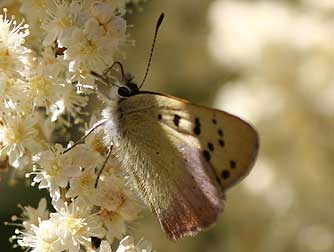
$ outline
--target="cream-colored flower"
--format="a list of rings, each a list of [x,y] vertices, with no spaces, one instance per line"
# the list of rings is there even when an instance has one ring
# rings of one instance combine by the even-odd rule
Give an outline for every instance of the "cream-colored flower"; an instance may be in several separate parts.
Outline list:
[[[68,184],[69,180],[73,177],[80,176],[80,166],[73,161],[72,157],[70,152],[66,154],[61,154],[64,150],[60,145],[56,145],[55,148],[50,148],[50,150],[42,152],[35,156],[34,160],[40,168],[35,170],[32,174],[36,175],[33,180],[34,183],[39,183],[39,189],[48,188],[51,196],[54,200],[58,200],[60,197],[60,188],[65,188]]]
[[[56,232],[57,230],[57,224],[51,220],[44,220],[40,221],[38,225],[31,225],[31,233],[21,233],[18,239],[18,243],[21,247],[26,248],[30,248],[32,252],[59,252],[64,251],[64,246],[61,244],[60,239]]]
[[[24,219],[23,223],[22,223],[26,231],[29,232],[30,229],[31,231],[31,226],[33,225],[38,226],[40,221],[43,220],[47,220],[49,217],[49,212],[47,209],[47,203],[45,198],[42,198],[39,202],[37,209],[30,206],[27,206],[23,207],[22,218]]]
[[[57,61],[55,57],[53,51],[53,56],[49,55],[51,54],[50,48],[46,48],[41,58],[32,58],[29,69],[25,73],[25,83],[22,84],[21,87],[25,96],[27,96],[34,107],[45,107],[48,114],[50,106],[56,102],[60,97],[62,89],[64,89],[65,81],[63,76],[62,76],[66,68],[64,66],[61,62]]]
[[[84,201],[80,199],[74,199],[70,204],[59,201],[56,203],[54,205],[58,213],[51,213],[51,219],[57,224],[57,228],[56,233],[60,239],[61,243],[71,252],[78,252],[80,248],[80,244],[88,248],[91,246],[91,237],[95,237],[100,238],[104,237],[105,231],[99,218],[96,213],[94,214],[91,213],[91,206]]]
[[[21,3],[20,12],[25,15],[30,25],[32,25],[32,30],[37,29],[39,30],[39,26],[41,25],[43,18],[47,15],[47,11],[51,9],[52,10],[54,10],[55,6],[54,1],[50,0],[21,0]]]
[[[88,98],[89,97],[78,94],[74,85],[68,83],[58,88],[57,91],[56,95],[57,97],[57,101],[50,107],[50,111],[52,115],[51,117],[51,121],[56,121],[60,116],[61,115],[66,112],[72,117],[76,119],[74,122],[75,124],[81,122],[80,118],[78,115],[81,113],[82,107],[86,106],[88,102]]]
[[[56,40],[59,47],[68,47],[68,41],[70,40],[72,32],[74,32],[82,22],[82,18],[86,15],[82,11],[82,7],[80,1],[73,1],[69,3],[66,1],[55,1],[56,7],[47,11],[49,11],[49,16],[43,23],[42,27],[46,32],[46,36],[43,42],[44,46],[52,45]]]
[[[31,154],[37,152],[41,149],[41,144],[36,137],[38,133],[35,127],[37,122],[35,117],[19,117],[21,116],[11,117],[9,116],[5,118],[0,118],[0,140],[1,146],[0,153],[6,152],[9,158],[9,162],[12,166],[16,167],[20,167],[20,160],[24,155],[28,150]]]
[[[106,210],[107,209],[102,209],[99,215],[103,224],[103,225],[106,229],[107,233],[106,234],[106,239],[111,243],[113,242],[116,237],[116,239],[120,239],[126,234],[127,228],[127,223],[123,217],[122,217],[118,214],[114,212]]]
[[[95,169],[91,167],[86,167],[82,172],[80,176],[78,177],[71,178],[70,182],[70,186],[66,194],[66,197],[71,198],[73,198],[77,196],[81,197],[87,201],[88,202],[94,202],[94,200],[93,200],[96,196],[97,191],[95,187],[95,183],[96,179]]]
[[[25,39],[29,34],[29,30],[27,25],[22,22],[17,24],[15,18],[8,19],[7,14],[7,9],[4,9],[4,14],[0,16],[0,68],[1,72],[5,72],[9,76],[18,76],[24,71],[26,58],[30,52],[27,48],[23,46]]]
[[[25,84],[24,80],[13,78],[9,76],[8,76],[6,72],[1,72],[0,75],[0,109],[3,113],[5,110],[9,110],[16,113],[22,114],[24,108],[25,111],[31,110],[31,106],[29,106],[27,97],[23,94],[23,87]]]
[[[138,214],[142,209],[138,200],[134,193],[128,189],[125,185],[125,181],[113,174],[106,176],[100,178],[97,195],[95,198],[95,205],[99,206],[110,211],[116,212],[120,214],[124,218],[129,220],[132,219],[132,220],[138,217]]]
[[[144,208],[144,204],[140,202],[136,195],[125,186],[125,182],[114,174],[112,173],[107,176],[103,176],[100,180],[98,185],[96,194],[94,198],[94,204],[100,207],[101,209],[100,217],[103,224],[107,231],[106,237],[109,242],[112,242],[114,238],[120,239],[126,232],[127,222],[137,219]]]

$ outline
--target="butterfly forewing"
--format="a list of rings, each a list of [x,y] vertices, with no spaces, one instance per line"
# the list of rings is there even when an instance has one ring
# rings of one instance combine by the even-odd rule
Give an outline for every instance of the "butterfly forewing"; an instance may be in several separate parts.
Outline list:
[[[137,111],[143,109],[150,115],[151,119],[163,124],[180,133],[180,137],[187,141],[192,145],[197,147],[200,151],[200,155],[214,168],[217,180],[225,191],[247,175],[251,169],[255,160],[258,150],[258,137],[257,133],[249,124],[237,117],[222,111],[193,104],[181,99],[169,96],[151,93],[141,93],[130,98],[130,104],[134,106],[128,110]]]

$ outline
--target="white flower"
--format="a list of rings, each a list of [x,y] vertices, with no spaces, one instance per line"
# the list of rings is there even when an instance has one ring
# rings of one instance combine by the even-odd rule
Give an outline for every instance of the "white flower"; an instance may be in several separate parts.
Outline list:
[[[26,231],[29,231],[30,230],[32,225],[38,226],[40,221],[43,220],[47,220],[49,217],[49,212],[47,209],[47,203],[45,198],[42,198],[39,202],[37,209],[30,206],[27,206],[23,207],[23,211],[22,216],[24,220],[23,223],[22,223]]]
[[[20,79],[13,78],[8,76],[6,72],[1,72],[0,75],[0,110],[2,111],[9,110],[7,109],[14,111],[18,113],[22,113],[22,110],[23,106],[26,111],[30,109],[32,107],[27,104],[27,97],[23,94],[23,90],[22,86],[23,86],[25,82]],[[28,105],[26,106],[23,105]]]
[[[117,177],[115,174],[112,173],[107,176],[103,176],[100,180],[98,185],[96,194],[94,198],[95,204],[96,205],[101,207],[101,211],[100,216],[101,220],[107,231],[106,237],[109,242],[112,242],[115,237],[119,239],[126,233],[126,224],[128,221],[132,221],[138,218],[140,213],[144,207],[144,203],[140,204],[138,199],[133,192],[126,188],[124,181]]]
[[[119,45],[125,41],[126,35],[126,21],[120,15],[124,14],[125,3],[122,1],[105,2],[101,1],[85,1],[82,3],[78,1],[73,1],[69,3],[65,1],[56,1],[56,7],[49,11],[50,15],[48,20],[44,22],[43,27],[47,34],[44,40],[44,45],[49,46],[56,42],[58,48],[64,48],[64,59],[68,66],[68,70],[71,74],[67,74],[67,79],[73,82],[78,82],[79,85],[92,85],[94,79],[90,73],[92,71],[101,72],[113,63],[115,54],[118,50]]]
[[[126,234],[127,228],[126,222],[124,218],[123,218],[118,214],[114,212],[108,211],[104,209],[100,211],[100,217],[104,227],[105,227],[107,231],[106,234],[106,239],[111,243],[113,242],[115,238],[120,239]]]
[[[47,34],[43,42],[44,46],[52,45],[57,39],[58,47],[68,47],[68,41],[71,37],[72,32],[77,29],[77,25],[80,25],[82,19],[86,15],[82,11],[81,3],[78,1],[72,1],[70,4],[66,1],[55,1],[56,7],[48,10],[50,16],[44,22],[42,27],[47,33]]]
[[[20,160],[28,150],[32,153],[36,152],[40,150],[40,144],[36,138],[38,133],[35,127],[37,123],[36,118],[32,117],[18,117],[20,116],[13,117],[9,117],[4,118],[0,118],[0,133],[1,153],[6,152],[9,157],[9,162],[12,166],[16,167],[20,167]]]
[[[123,179],[121,179],[114,174],[110,174],[110,175],[102,177],[99,182],[97,189],[98,190],[97,195],[95,198],[95,204],[109,211],[117,212],[123,217],[127,219],[135,219],[138,215],[138,213],[142,210],[139,206],[138,198],[134,194],[134,193],[127,188]]]
[[[71,153],[63,154],[61,153],[65,150],[59,145],[56,145],[55,148],[50,148],[50,150],[42,152],[34,157],[35,162],[40,166],[40,169],[36,169],[32,174],[36,174],[33,180],[34,183],[39,183],[39,189],[48,188],[51,196],[54,200],[58,200],[60,196],[60,187],[65,188],[69,182],[70,178],[80,175],[80,166],[74,162],[72,158]]]
[[[71,43],[72,43],[64,53],[64,59],[69,61],[69,71],[74,72],[86,70],[95,70],[101,71],[107,67],[107,66],[112,64],[115,47],[113,43],[112,37],[106,36],[102,26],[99,25],[95,19],[91,19],[86,22],[85,31],[81,30],[77,30],[73,32],[72,37]]]
[[[51,105],[55,103],[60,97],[64,88],[64,84],[65,82],[64,77],[58,77],[61,71],[64,71],[64,66],[53,57],[52,59],[50,56],[50,50],[45,51],[42,58],[36,58],[31,62],[30,67],[25,73],[26,82],[21,85],[23,90],[24,95],[28,97],[30,102],[35,107],[45,107],[47,110],[47,114]]]
[[[87,19],[82,27],[74,31],[70,42],[67,47],[67,49],[64,53],[64,59],[69,61],[69,71],[75,73],[71,80],[79,81],[79,83],[89,84],[91,80],[89,74],[91,70],[98,72],[102,72],[105,68],[113,63],[115,52],[117,52],[120,44],[125,41],[126,35],[126,22],[121,16],[114,16],[114,5],[107,3],[97,2],[91,6],[90,12],[94,15]]]
[[[136,245],[134,242],[134,241],[133,237],[129,236],[127,236],[121,240],[118,249],[117,248],[116,252],[148,252],[152,251],[152,246],[150,242],[143,240],[139,241]]]
[[[58,212],[56,213],[51,213],[51,219],[57,224],[57,228],[56,233],[60,238],[62,244],[71,252],[76,252],[80,250],[80,244],[88,248],[91,246],[91,237],[101,238],[105,235],[105,231],[99,218],[96,213],[91,215],[91,206],[87,204],[83,200],[79,199],[75,199],[70,204],[59,201],[53,205]]]
[[[58,88],[56,94],[58,98],[58,100],[50,107],[50,111],[52,114],[51,120],[54,121],[58,119],[60,115],[64,113],[65,111],[69,113],[69,115],[76,119],[75,124],[81,122],[80,118],[78,116],[82,109],[82,107],[86,106],[88,102],[88,97],[76,93],[76,88],[71,84],[66,84],[61,87]]]
[[[96,178],[95,169],[93,168],[85,168],[79,177],[72,178],[70,181],[70,185],[69,189],[66,194],[66,197],[71,198],[73,198],[77,196],[83,197],[86,201],[91,202],[93,202],[97,192],[95,188],[95,184]]]
[[[89,147],[90,150],[99,154],[102,155],[107,153],[108,149],[104,143],[104,139],[103,141],[104,135],[104,131],[102,127],[101,127],[99,128],[98,128],[91,134],[85,139],[85,145]],[[95,117],[93,116],[91,117],[91,121],[89,127],[89,128],[94,127],[94,126],[97,121]]]
[[[7,13],[7,9],[4,9],[4,15],[0,15],[0,70],[6,72],[10,76],[16,76],[24,70],[24,63],[29,52],[30,52],[27,48],[23,46],[25,39],[29,34],[28,25],[21,23],[17,24],[14,18],[8,20]]]
[[[40,221],[39,225],[31,225],[31,233],[21,233],[21,235],[18,239],[18,244],[22,247],[27,248],[25,247],[31,248],[31,252],[60,252],[64,250],[64,246],[60,243],[60,239],[56,233],[57,228],[57,224],[51,220],[44,220]]]
[[[33,25],[32,30],[38,29],[42,22],[43,18],[47,15],[47,11],[55,8],[55,5],[53,0],[21,0],[21,3],[20,12],[25,15],[28,20],[31,26],[32,23]]]

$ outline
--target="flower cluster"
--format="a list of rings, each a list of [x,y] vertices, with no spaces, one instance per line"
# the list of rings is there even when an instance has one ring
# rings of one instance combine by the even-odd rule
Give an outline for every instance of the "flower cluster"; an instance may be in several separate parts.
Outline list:
[[[49,0],[37,1],[21,1],[20,13],[28,20],[17,23],[14,16],[9,17],[7,8],[0,17],[0,139],[0,160],[7,160],[12,171],[32,179],[32,184],[49,191],[53,207],[56,212],[49,213],[46,209],[46,201],[42,199],[38,208],[24,207],[22,216],[23,222],[15,237],[19,246],[35,252],[48,251],[56,252],[65,251],[75,252],[84,251],[110,252],[112,243],[120,241],[117,252],[151,251],[150,245],[143,241],[136,244],[131,236],[126,236],[128,223],[137,219],[144,207],[135,194],[126,183],[116,160],[111,157],[107,163],[96,188],[97,173],[106,159],[107,148],[103,145],[102,132],[97,131],[70,151],[65,153],[65,148],[59,144],[54,144],[54,140],[59,138],[57,132],[69,132],[74,127],[79,128],[87,118],[83,110],[96,89],[94,77],[91,72],[101,73],[114,62],[115,58],[122,56],[120,47],[128,42],[127,25],[124,16],[127,10],[125,0],[74,0],[70,1],[60,0]]]
[[[55,252],[68,251],[111,252],[111,244],[106,240],[102,240],[97,248],[92,237],[96,240],[101,239],[105,236],[107,231],[101,220],[101,216],[97,213],[92,212],[91,206],[87,205],[82,199],[75,199],[70,203],[59,200],[54,206],[57,212],[49,214],[46,208],[46,200],[42,199],[37,209],[30,207],[25,207],[22,215],[24,219],[22,230],[17,230],[14,239],[17,239],[18,245],[24,248],[30,248],[32,252],[50,251]],[[120,240],[118,249],[115,252],[147,252],[151,251],[151,246],[149,242],[143,240],[135,244],[134,239],[129,236],[125,236]]]

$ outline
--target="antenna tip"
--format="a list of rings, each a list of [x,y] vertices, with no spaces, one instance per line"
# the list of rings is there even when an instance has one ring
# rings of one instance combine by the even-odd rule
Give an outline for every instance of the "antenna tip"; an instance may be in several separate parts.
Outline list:
[[[158,29],[161,24],[164,18],[165,14],[162,12],[160,15],[158,20],[157,23],[156,27],[157,27]]]

